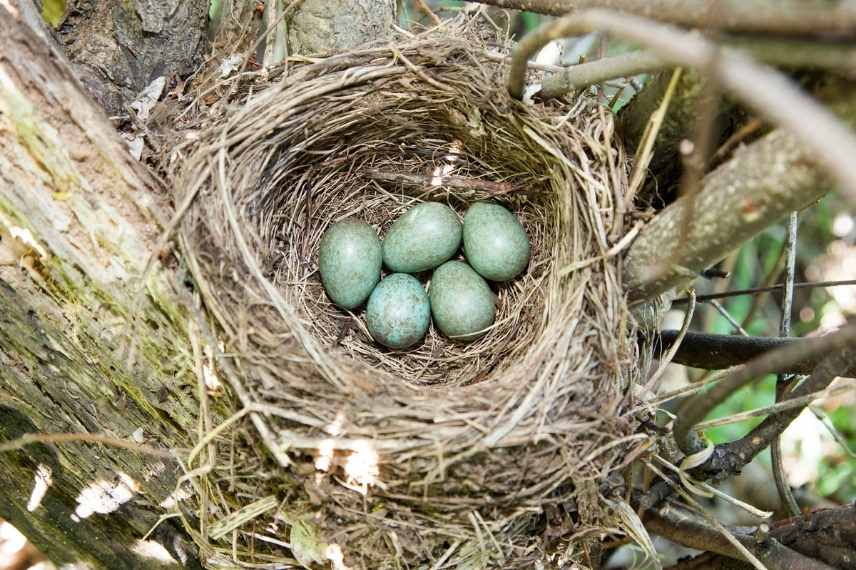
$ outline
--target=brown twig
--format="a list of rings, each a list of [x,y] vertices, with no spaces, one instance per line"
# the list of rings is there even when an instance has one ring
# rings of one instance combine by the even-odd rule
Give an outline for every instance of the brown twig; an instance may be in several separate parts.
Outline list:
[[[497,195],[507,194],[523,189],[509,182],[497,182],[486,180],[459,176],[441,175],[436,176],[390,172],[373,170],[368,173],[372,179],[400,184],[408,186],[419,186],[427,189],[444,187],[468,190],[482,191]]]
[[[761,376],[793,365],[818,354],[833,354],[829,358],[822,361],[815,370],[809,380],[793,392],[793,396],[799,396],[806,385],[816,386],[821,379],[825,379],[831,373],[830,369],[838,365],[842,354],[849,353],[844,349],[856,342],[856,324],[850,324],[836,332],[822,337],[807,339],[800,343],[784,346],[765,353],[747,364],[716,385],[708,392],[694,396],[683,405],[678,415],[674,428],[675,439],[680,449],[688,454],[696,451],[689,440],[690,430],[715,407],[721,403],[737,390]],[[847,363],[836,368],[835,373],[840,373],[849,369],[853,363]],[[774,435],[770,433],[770,437],[758,451],[766,446]],[[816,391],[824,387],[820,386],[811,391]],[[778,419],[790,414],[782,414]],[[747,457],[754,457],[755,452]]]

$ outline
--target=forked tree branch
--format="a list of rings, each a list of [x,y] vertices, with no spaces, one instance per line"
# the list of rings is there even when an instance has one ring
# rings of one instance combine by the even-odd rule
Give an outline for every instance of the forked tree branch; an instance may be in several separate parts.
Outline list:
[[[796,344],[787,345],[764,354],[733,373],[706,392],[692,397],[680,408],[674,429],[675,440],[680,449],[686,453],[692,453],[697,451],[689,440],[690,431],[699,422],[715,407],[721,403],[737,390],[755,380],[761,376],[805,360],[813,355],[824,354],[829,356],[821,361],[808,380],[790,394],[794,398],[821,390],[837,375],[845,372],[853,366],[851,347],[856,343],[856,324],[849,324],[843,328],[826,336],[808,339]],[[759,449],[746,457],[747,463],[755,454],[766,446],[775,434],[771,432],[765,442],[756,437]],[[776,415],[776,422],[781,423],[792,412]],[[769,423],[767,419],[756,430]],[[774,426],[768,425],[766,429],[771,430]]]
[[[726,49],[735,49],[767,64],[789,68],[831,69],[849,71],[856,69],[856,45],[802,40],[732,37],[725,37],[718,42]],[[560,71],[548,75],[543,81],[539,96],[546,99],[562,96],[604,81],[672,68],[671,64],[651,50],[637,50],[576,65],[563,66]]]
[[[800,406],[768,417],[743,438],[733,442],[717,446],[711,458],[694,472],[721,477],[726,474],[733,474],[738,472],[773,441],[775,437],[783,432],[806,406]],[[836,377],[856,371],[856,348],[853,348],[853,325],[847,332],[850,337],[849,347],[833,348],[810,376],[788,394],[789,398],[799,398],[825,389]],[[675,437],[678,437],[676,421]]]
[[[856,7],[853,3],[841,2],[834,4],[822,1],[772,0],[765,2],[748,2],[744,0],[473,0],[480,3],[508,9],[514,9],[556,16],[562,16],[577,10],[597,8],[611,9],[684,26],[741,32],[760,32],[774,34],[812,35],[846,35],[856,31]]]
[[[769,530],[768,540],[775,540],[779,545],[810,559],[814,565],[808,568],[823,568],[829,565],[835,568],[852,568],[853,553],[856,548],[856,506],[848,505],[829,509],[819,509],[802,516],[776,521]],[[710,551],[694,558],[681,561],[667,570],[694,570],[715,568],[734,570],[748,570],[752,568],[750,564],[737,560],[736,550],[713,529],[707,528],[684,509],[675,505],[669,505],[648,514],[645,519],[645,526],[652,532],[688,547]],[[754,527],[739,527],[729,529],[741,542],[745,540],[755,542],[764,537],[764,531]]]
[[[769,568],[804,569],[840,568],[849,567],[849,560],[856,545],[856,507],[851,505],[837,508],[818,510],[803,516],[778,521],[766,532],[756,527],[740,527],[729,529],[736,538],[754,553],[760,553]],[[734,546],[730,543],[715,529],[710,527],[686,509],[674,504],[670,504],[645,515],[644,524],[649,531],[694,549],[705,550],[718,557],[721,564],[701,566],[705,562],[712,559],[712,555],[707,555],[695,565],[688,562],[684,565],[680,564],[672,568],[731,568],[740,570],[752,568],[750,564],[736,561],[742,558]]]
[[[634,299],[647,300],[689,279],[704,266],[717,260],[789,211],[800,209],[823,195],[826,184],[814,163],[823,164],[848,198],[856,203],[856,172],[852,167],[852,157],[856,155],[856,138],[838,118],[802,92],[785,76],[734,53],[719,53],[711,43],[699,37],[637,17],[600,10],[589,10],[548,24],[525,37],[515,51],[509,76],[509,93],[519,99],[522,95],[528,58],[549,41],[570,35],[599,30],[644,44],[672,63],[707,69],[725,89],[767,119],[786,128],[792,134],[772,133],[767,146],[759,145],[761,155],[749,170],[737,172],[731,162],[718,169],[728,187],[714,200],[710,200],[709,183],[696,199],[697,212],[715,213],[715,225],[694,219],[695,233],[680,241],[680,222],[690,202],[679,201],[645,229],[628,256],[628,286]],[[656,252],[656,261],[667,255],[673,260],[673,267],[663,268],[652,260],[652,247]],[[788,172],[788,177],[776,176],[773,185],[768,182],[771,173]],[[689,251],[675,251],[679,242],[691,246]],[[757,164],[769,165],[762,176],[757,174]],[[779,182],[789,183],[788,192],[780,192]],[[702,208],[706,195],[709,211]],[[724,197],[728,208],[720,210]],[[656,275],[651,274],[650,267],[657,267]],[[743,179],[755,175],[748,183]]]

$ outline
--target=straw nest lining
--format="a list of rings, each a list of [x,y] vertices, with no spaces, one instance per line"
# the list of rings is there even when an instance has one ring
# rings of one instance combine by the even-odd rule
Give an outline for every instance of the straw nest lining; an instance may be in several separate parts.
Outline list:
[[[593,101],[581,98],[570,108],[525,105],[509,99],[504,87],[504,66],[459,29],[457,34],[430,33],[398,43],[312,61],[290,62],[281,75],[202,132],[178,177],[179,197],[197,195],[182,227],[183,249],[208,309],[217,322],[229,361],[229,379],[242,401],[268,405],[263,429],[293,464],[273,480],[259,475],[255,496],[287,494],[287,515],[265,514],[271,520],[311,519],[327,541],[340,544],[352,566],[376,568],[395,560],[436,562],[446,552],[448,564],[478,555],[498,562],[533,558],[545,503],[563,504],[574,525],[600,525],[605,521],[597,486],[625,458],[633,425],[620,419],[628,386],[636,379],[636,350],[614,260],[602,256],[621,235],[615,197],[623,195],[626,160],[612,137],[612,118]],[[432,329],[422,344],[407,352],[387,351],[371,340],[360,312],[351,315],[334,307],[325,296],[317,272],[317,245],[328,224],[352,215],[367,221],[383,233],[400,214],[421,200],[443,201],[460,213],[478,199],[497,199],[520,217],[532,243],[532,259],[523,277],[494,288],[498,296],[497,325],[479,341],[469,344],[451,343]]]

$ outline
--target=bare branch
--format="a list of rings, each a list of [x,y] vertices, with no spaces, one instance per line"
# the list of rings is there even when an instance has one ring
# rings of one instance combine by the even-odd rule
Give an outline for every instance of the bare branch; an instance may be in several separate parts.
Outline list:
[[[856,45],[829,42],[768,38],[725,37],[721,42],[724,49],[735,49],[768,64],[790,68],[832,69],[845,71],[856,70]],[[546,99],[559,97],[580,89],[609,80],[668,69],[674,66],[651,50],[639,50],[580,64],[565,66],[557,73],[547,76],[543,81],[539,96]]]
[[[774,131],[758,141],[739,149],[731,159],[705,177],[703,190],[696,196],[695,218],[686,239],[680,240],[681,224],[690,201],[685,198],[678,199],[658,214],[640,233],[625,259],[626,285],[633,300],[650,299],[674,287],[680,287],[693,281],[699,272],[716,262],[789,212],[804,208],[822,197],[829,188],[823,176],[814,166],[804,147],[794,137],[783,131]],[[674,250],[679,254],[674,257],[674,265],[666,271],[651,271],[665,255],[671,255]]]
[[[777,34],[807,35],[836,34],[845,35],[856,31],[856,5],[846,3],[810,2],[794,0],[784,0],[761,3],[742,0],[474,0],[478,2],[502,8],[521,10],[556,16],[563,16],[575,10],[598,8],[611,9],[685,26],[745,32],[763,32]]]
[[[539,96],[545,98],[555,98],[576,90],[611,79],[631,76],[671,67],[668,63],[651,51],[634,51],[625,54],[567,67],[561,72],[549,76],[543,81]]]
[[[837,539],[836,533],[829,522],[852,526],[856,520],[856,510],[852,506],[813,513],[809,520],[791,519],[770,530],[768,536],[764,536],[764,531],[754,527],[741,527],[729,529],[734,536],[770,569],[793,570],[831,570],[825,559],[817,554],[822,540]],[[732,559],[742,559],[736,548],[717,530],[706,524],[688,510],[677,505],[669,504],[656,511],[649,511],[644,521],[646,528],[652,532],[691,548],[712,552]],[[813,524],[823,524],[823,536],[810,534],[808,539],[792,540],[795,530]],[[752,568],[748,565],[736,564],[731,560],[728,568]]]
[[[850,356],[850,351],[844,349],[852,345],[856,339],[856,324],[850,324],[836,332],[822,337],[807,339],[799,343],[781,347],[765,353],[745,366],[739,369],[705,393],[697,395],[690,399],[682,406],[674,426],[674,435],[679,448],[687,454],[695,451],[689,439],[690,430],[715,407],[724,401],[735,391],[763,375],[807,359],[813,355],[822,354],[833,354],[829,358],[822,361],[808,380],[791,394],[795,397],[823,389],[826,385],[817,386],[824,381],[828,384],[836,374],[840,374],[852,367],[852,362],[847,361],[841,362],[845,355]],[[764,441],[756,436],[752,445],[760,445],[755,453],[748,455],[745,450],[741,450],[747,462],[759,451],[767,446],[775,434],[770,432]],[[775,417],[779,422],[790,413]],[[807,386],[813,387],[808,392],[804,392]],[[769,423],[767,419],[759,427]],[[778,433],[785,428],[780,426]]]

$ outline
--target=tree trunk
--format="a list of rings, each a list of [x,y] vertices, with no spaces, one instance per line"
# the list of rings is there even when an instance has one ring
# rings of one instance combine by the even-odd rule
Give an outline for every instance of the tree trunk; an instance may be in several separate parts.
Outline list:
[[[0,318],[0,440],[10,440],[30,432],[97,432],[130,442],[132,435],[162,449],[189,446],[188,433],[196,427],[198,408],[193,389],[193,366],[182,308],[172,290],[169,274],[156,264],[145,284],[145,294],[136,302],[143,267],[160,234],[166,216],[163,188],[130,157],[101,110],[87,97],[62,56],[19,21],[19,12],[0,3]],[[152,565],[130,549],[149,530],[163,510],[157,505],[175,490],[178,467],[175,461],[97,445],[71,443],[53,447],[34,445],[18,451],[0,452],[0,516],[10,521],[54,562],[84,561],[94,568],[148,567]],[[77,501],[82,491],[96,481],[105,481],[100,499],[124,503],[115,513],[87,515]],[[29,504],[37,473],[49,472],[52,483],[40,505]],[[133,497],[126,501],[116,498],[126,488]]]

